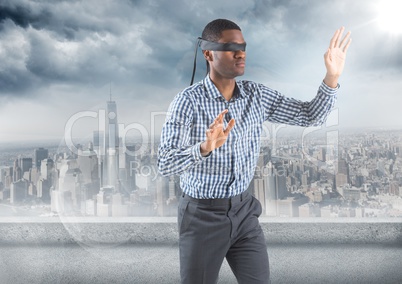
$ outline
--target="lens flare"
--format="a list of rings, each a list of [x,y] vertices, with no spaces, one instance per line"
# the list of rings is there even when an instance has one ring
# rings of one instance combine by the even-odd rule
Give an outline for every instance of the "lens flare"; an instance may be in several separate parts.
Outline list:
[[[402,1],[398,0],[381,0],[377,6],[379,15],[378,16],[377,21],[380,27],[386,31],[392,34],[402,34],[402,19],[401,15],[402,9]]]

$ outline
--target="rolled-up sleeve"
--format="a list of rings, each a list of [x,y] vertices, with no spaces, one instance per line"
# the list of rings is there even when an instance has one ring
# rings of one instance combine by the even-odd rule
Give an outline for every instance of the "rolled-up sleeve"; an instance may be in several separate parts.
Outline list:
[[[339,88],[339,85],[335,88],[328,87],[323,81],[318,89],[317,93],[314,99],[308,102],[305,102],[284,96],[278,92],[261,85],[260,85],[262,96],[262,104],[265,110],[265,120],[275,123],[281,123],[306,127],[309,126],[318,126],[323,124],[327,118],[335,104],[337,96],[336,95]]]
[[[191,101],[181,93],[175,97],[175,98],[170,105],[162,131],[160,144],[158,148],[158,168],[160,173],[165,176],[179,174],[187,170],[192,168],[206,158],[201,155],[200,148],[200,142],[190,146],[190,137],[192,129],[192,123],[194,110]]]

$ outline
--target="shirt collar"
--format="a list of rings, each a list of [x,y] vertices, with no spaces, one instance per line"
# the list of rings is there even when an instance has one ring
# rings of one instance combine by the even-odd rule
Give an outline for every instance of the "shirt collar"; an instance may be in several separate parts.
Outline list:
[[[219,91],[210,78],[208,73],[208,75],[204,78],[203,82],[204,88],[207,94],[207,96],[213,99],[218,99],[216,98],[222,97],[223,98],[222,94]],[[244,92],[242,84],[236,80],[236,84],[233,98],[234,100],[242,98],[245,98],[246,96]]]

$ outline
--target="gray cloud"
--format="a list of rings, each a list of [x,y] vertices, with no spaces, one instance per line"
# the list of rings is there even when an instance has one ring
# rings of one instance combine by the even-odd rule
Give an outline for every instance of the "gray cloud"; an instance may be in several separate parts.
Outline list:
[[[8,0],[0,3],[0,61],[0,96],[33,96],[35,90],[58,84],[67,84],[76,88],[85,89],[104,85],[111,81],[125,89],[144,90],[150,85],[168,89],[187,86],[190,79],[195,41],[208,21],[219,17],[232,19],[241,25],[248,44],[248,73],[259,79],[263,76],[268,76],[266,81],[282,81],[298,73],[315,78],[323,72],[322,57],[334,29],[343,24],[353,29],[354,40],[350,68],[361,73],[369,67],[400,70],[401,64],[401,41],[392,43],[393,47],[386,51],[383,47],[387,34],[379,35],[370,23],[375,15],[375,9],[364,0],[350,1],[265,0],[229,1],[212,1],[207,4],[200,1],[144,1],[46,1]],[[205,70],[204,62],[199,55],[197,80],[203,78]]]
[[[207,23],[216,18],[228,18],[240,24],[247,43],[247,69],[244,77],[266,84],[288,95],[301,99],[311,99],[325,72],[322,56],[335,29],[342,25],[352,30],[353,43],[349,52],[338,103],[341,120],[355,126],[367,124],[376,125],[387,123],[391,114],[395,116],[392,121],[401,121],[397,107],[402,103],[399,95],[402,58],[402,36],[392,36],[379,28],[375,20],[377,16],[376,1],[354,0],[246,0],[242,1],[224,0],[219,1],[149,0],[116,1],[110,0],[56,1],[2,0],[0,7],[0,120],[9,122],[0,124],[0,138],[8,136],[10,140],[23,129],[37,135],[36,129],[46,121],[46,131],[59,135],[69,117],[80,110],[90,109],[97,111],[108,98],[110,86],[118,104],[121,122],[140,122],[148,126],[152,112],[164,112],[175,94],[189,84],[192,69],[195,41]],[[200,80],[205,74],[205,62],[199,52],[196,80]],[[394,108],[387,114],[375,113],[377,105],[389,103]],[[17,107],[26,117],[14,112]]]
[[[36,12],[32,11],[31,7],[26,5],[22,5],[22,4],[10,1],[0,4],[0,22],[3,22],[8,19],[12,21],[17,25],[21,27],[26,28],[31,25],[36,28],[39,28],[44,25],[49,25],[50,20],[53,16],[48,12],[50,11],[42,10]]]

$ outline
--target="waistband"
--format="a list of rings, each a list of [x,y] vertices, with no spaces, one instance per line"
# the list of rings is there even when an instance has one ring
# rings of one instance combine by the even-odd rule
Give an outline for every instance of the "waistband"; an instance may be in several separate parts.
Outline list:
[[[248,192],[250,191],[246,191],[242,193],[233,197],[227,198],[206,199],[200,199],[194,198],[184,193],[182,195],[183,199],[191,202],[205,205],[209,205],[214,206],[212,205],[218,206],[233,205],[241,202],[251,197],[251,194]]]

